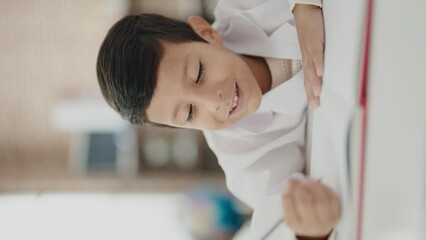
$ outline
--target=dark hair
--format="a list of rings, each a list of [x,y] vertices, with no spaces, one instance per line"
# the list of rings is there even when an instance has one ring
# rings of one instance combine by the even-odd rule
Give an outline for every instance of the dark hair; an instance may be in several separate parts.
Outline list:
[[[137,15],[126,16],[113,25],[106,36],[100,48],[97,61],[97,77],[102,93],[108,104],[124,118],[134,124],[143,124],[150,123],[146,117],[146,111],[151,101],[156,85],[157,73],[160,61],[163,57],[164,51],[162,42],[180,43],[194,41],[204,41],[201,37],[197,35],[187,23],[175,20],[156,14],[143,14]]]

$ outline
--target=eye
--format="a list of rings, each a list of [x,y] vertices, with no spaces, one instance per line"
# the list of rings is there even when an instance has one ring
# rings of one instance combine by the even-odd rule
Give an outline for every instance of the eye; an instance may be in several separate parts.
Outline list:
[[[193,106],[191,103],[189,110],[188,116],[186,121],[188,122],[192,122],[193,116]]]
[[[204,64],[200,61],[199,64],[199,69],[197,78],[196,83],[198,84],[202,79],[203,81],[204,76],[205,68]]]

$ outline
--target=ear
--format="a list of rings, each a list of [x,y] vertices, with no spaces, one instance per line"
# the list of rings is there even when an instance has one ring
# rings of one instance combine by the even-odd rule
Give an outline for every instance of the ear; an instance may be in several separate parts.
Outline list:
[[[191,28],[201,37],[205,40],[210,43],[214,43],[222,45],[223,41],[223,39],[221,35],[213,28],[211,26],[206,20],[199,16],[190,16],[187,21]]]

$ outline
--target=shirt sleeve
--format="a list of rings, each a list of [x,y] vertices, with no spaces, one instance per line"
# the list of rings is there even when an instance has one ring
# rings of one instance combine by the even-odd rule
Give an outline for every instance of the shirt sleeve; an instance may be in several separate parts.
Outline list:
[[[253,209],[253,213],[250,232],[251,239],[258,240],[272,232],[268,240],[273,240],[290,239],[294,238],[294,232],[285,224],[279,224],[275,227],[282,219],[282,207],[281,193],[286,181],[295,175],[300,175],[303,170],[305,165],[304,156],[303,136],[304,130],[303,126],[305,122],[301,121],[300,126],[290,130],[286,128],[268,131],[261,133],[247,133],[241,129],[228,129],[217,131],[204,131],[207,142],[217,157],[220,165],[225,173],[227,187],[233,195]],[[282,119],[275,115],[276,120],[274,124],[283,124]]]
[[[292,12],[296,4],[305,4],[314,5],[319,7],[322,8],[322,0],[288,0],[290,5],[290,11]]]
[[[337,239],[337,235],[336,230],[333,230],[332,232],[327,239],[328,240],[336,240]],[[299,238],[295,237],[295,240],[299,240]]]

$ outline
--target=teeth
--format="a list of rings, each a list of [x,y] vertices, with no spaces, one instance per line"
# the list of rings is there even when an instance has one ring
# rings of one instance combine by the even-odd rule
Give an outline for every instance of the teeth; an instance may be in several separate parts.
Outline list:
[[[233,99],[234,100],[232,108],[235,108],[236,104],[237,106],[238,97],[236,94]]]
[[[237,89],[235,86],[235,94],[233,100],[233,104],[231,108],[231,111],[234,110],[237,105],[238,99],[237,93]]]

